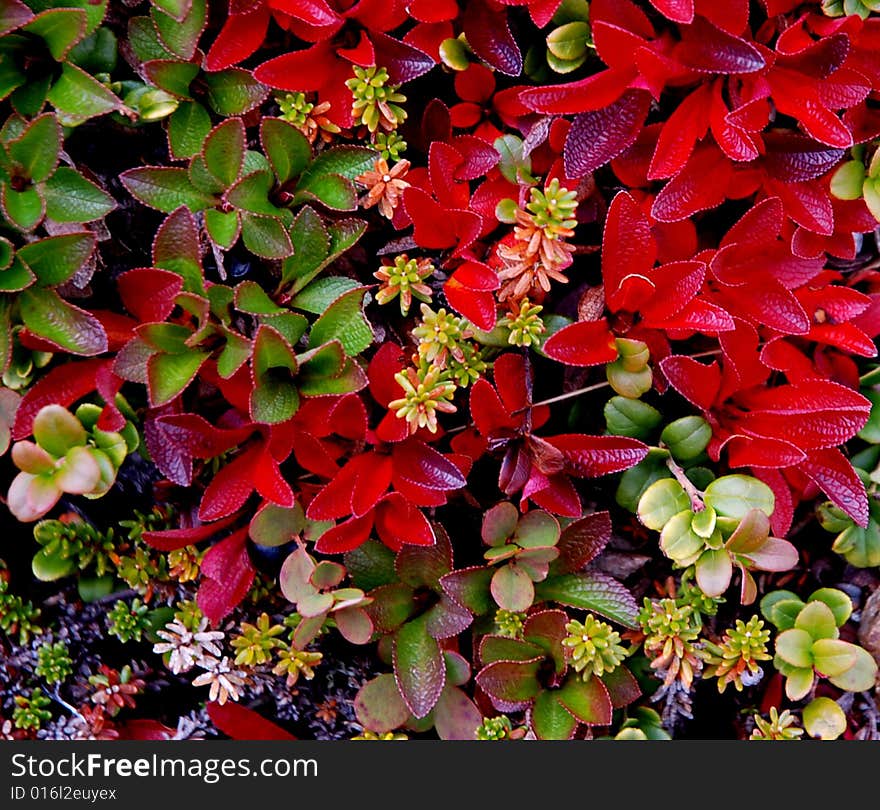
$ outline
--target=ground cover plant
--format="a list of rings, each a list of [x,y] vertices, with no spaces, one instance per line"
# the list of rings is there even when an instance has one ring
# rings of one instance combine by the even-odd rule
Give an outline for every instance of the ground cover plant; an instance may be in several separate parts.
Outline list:
[[[0,553],[0,734],[9,739],[288,739],[671,740],[697,737],[748,740],[873,739],[879,738],[880,582],[880,249],[880,3],[868,2],[649,0],[0,0],[0,466],[4,499]]]

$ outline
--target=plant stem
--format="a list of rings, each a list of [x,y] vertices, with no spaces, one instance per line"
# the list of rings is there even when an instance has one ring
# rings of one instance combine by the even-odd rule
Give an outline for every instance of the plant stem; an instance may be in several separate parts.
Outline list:
[[[666,465],[677,481],[682,487],[690,499],[692,512],[696,513],[702,511],[706,508],[702,498],[702,493],[687,477],[683,468],[678,465],[670,454],[666,460]]]

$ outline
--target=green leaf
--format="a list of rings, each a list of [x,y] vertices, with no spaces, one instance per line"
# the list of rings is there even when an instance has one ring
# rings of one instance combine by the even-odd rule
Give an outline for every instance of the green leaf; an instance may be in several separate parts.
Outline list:
[[[32,230],[41,222],[45,214],[45,204],[42,197],[35,188],[31,187],[21,192],[14,191],[8,183],[4,183],[2,187],[2,207],[5,218],[16,228],[26,232]]]
[[[674,516],[690,510],[691,504],[688,496],[681,485],[673,478],[664,478],[653,483],[645,490],[638,503],[638,514],[640,521],[648,528],[660,532]]]
[[[203,143],[211,129],[211,117],[202,105],[194,101],[182,101],[168,120],[168,137],[172,155],[175,159],[188,159],[200,152]]]
[[[128,26],[128,42],[137,58],[142,62],[147,62],[153,60],[173,58],[173,54],[161,43],[152,20],[146,16],[137,16],[130,18]]]
[[[345,145],[332,148],[324,151],[317,156],[301,179],[301,184],[318,177],[330,174],[340,175],[350,180],[354,180],[366,171],[372,169],[377,158],[376,150],[366,147]]]
[[[282,276],[279,288],[285,288],[295,281],[294,292],[300,290],[314,278],[324,265],[327,259],[330,247],[330,237],[320,218],[310,206],[303,206],[294,221],[290,230],[290,234],[294,249],[293,255],[286,259],[282,265]],[[305,310],[321,313],[323,308],[316,310]]]
[[[705,450],[712,436],[711,426],[701,417],[693,415],[675,420],[665,427],[661,434],[661,440],[667,447],[675,458],[681,461],[691,461],[701,455]]]
[[[627,627],[634,628],[638,626],[637,620],[638,606],[635,600],[626,588],[614,579],[598,573],[587,573],[583,572],[550,577],[536,585],[536,595],[538,600],[557,602],[561,604],[594,612]]]
[[[11,98],[12,105],[16,113],[29,118],[38,115],[44,107],[52,81],[52,74],[47,74],[43,76],[37,76],[26,81],[12,93]]]
[[[352,181],[338,174],[323,174],[325,175],[311,176],[307,181],[303,176],[298,186],[295,201],[311,198],[317,200],[330,209],[341,211],[352,211],[358,208],[357,193]]]
[[[425,717],[435,705],[445,684],[446,670],[442,652],[437,641],[427,633],[426,618],[422,616],[403,625],[395,634],[393,652],[395,675],[400,693],[413,715],[417,718]]]
[[[847,729],[847,720],[845,712],[836,702],[827,697],[817,697],[805,706],[802,713],[802,717],[805,729],[812,737],[824,740],[834,740],[841,736]]]
[[[795,701],[803,699],[810,691],[815,680],[815,676],[811,667],[805,667],[803,668],[795,668],[786,674],[786,680],[785,689],[786,695],[790,700]]]
[[[874,178],[865,178],[863,189],[863,197],[866,205],[873,216],[880,222],[880,177]]]
[[[793,626],[809,633],[814,640],[825,639],[836,639],[839,634],[834,615],[829,607],[821,601],[810,601],[799,613]]]
[[[54,115],[46,113],[33,120],[19,137],[7,145],[7,151],[18,175],[37,183],[42,182],[52,175],[58,165],[62,142],[62,131]]]
[[[234,305],[240,311],[255,315],[271,315],[287,311],[275,303],[258,283],[251,281],[243,281],[236,287],[234,297]]]
[[[392,731],[403,725],[410,715],[410,711],[400,695],[394,676],[388,672],[377,676],[363,685],[354,699],[354,708],[359,722],[365,728],[380,734]]]
[[[215,205],[215,199],[193,188],[185,169],[170,167],[142,167],[126,171],[120,177],[123,184],[130,193],[143,204],[165,213],[172,213],[183,205],[193,213]]]
[[[260,137],[263,148],[279,184],[283,185],[301,174],[308,164],[312,154],[312,149],[308,139],[294,126],[281,118],[262,118],[260,126]]]
[[[76,123],[117,110],[120,106],[121,102],[110,90],[80,68],[68,63],[63,65],[61,74],[49,91],[47,97],[49,102],[71,123]]]
[[[21,30],[38,37],[44,41],[53,59],[57,62],[63,62],[71,48],[86,36],[88,21],[85,11],[73,8],[63,8],[61,9],[50,9],[42,12],[21,27]]]
[[[665,462],[666,452],[653,448],[642,461],[624,472],[621,476],[615,496],[616,502],[622,507],[633,513],[637,512],[639,500],[650,485],[656,481],[665,478],[672,478]]]
[[[612,703],[607,689],[599,678],[593,677],[584,682],[577,674],[568,677],[562,687],[556,694],[560,704],[564,707],[581,722],[590,725],[610,725],[612,714]]]
[[[223,184],[209,171],[202,155],[197,153],[192,159],[187,170],[187,175],[192,186],[198,191],[210,196],[215,203],[219,203],[219,198],[226,190]]]
[[[397,577],[394,564],[395,555],[387,546],[375,539],[371,539],[357,548],[345,554],[344,560],[353,584],[365,591],[370,591],[375,588],[395,581]]]
[[[257,81],[248,70],[237,68],[230,68],[222,71],[205,73],[203,78],[207,88],[207,101],[215,113],[225,117],[244,114],[257,106],[265,100],[269,93],[269,88]]]
[[[90,356],[107,351],[107,336],[101,323],[92,314],[70,304],[51,289],[32,287],[20,293],[19,302],[22,319],[28,329],[59,348],[74,354]]]
[[[701,554],[695,564],[696,581],[703,593],[712,598],[720,597],[726,591],[730,584],[733,571],[733,565],[729,553],[722,549],[715,550],[709,549]]]
[[[207,21],[207,13],[206,0],[192,0],[190,9],[182,19],[178,20],[154,7],[150,12],[159,37],[164,46],[172,52],[183,59],[191,59],[195,53],[199,39]]]
[[[77,569],[76,561],[72,558],[66,558],[55,552],[51,552],[44,548],[35,554],[32,560],[32,572],[37,579],[43,582],[51,582],[73,574]]]
[[[257,256],[268,259],[282,259],[289,255],[293,249],[287,232],[281,222],[273,217],[261,216],[244,212],[241,216],[241,234],[245,247]]]
[[[835,638],[821,638],[812,643],[812,654],[813,666],[817,672],[827,677],[840,677],[856,663],[856,652],[857,646]],[[871,683],[867,688],[873,685],[873,678]]]
[[[530,719],[532,728],[538,740],[559,741],[570,740],[577,728],[578,720],[561,704],[559,692],[547,690],[538,694],[531,709]]]
[[[695,562],[706,545],[706,541],[693,531],[691,523],[693,514],[690,510],[685,510],[671,517],[662,530],[660,538],[660,546],[664,554],[681,566],[687,566]]]
[[[262,321],[270,326],[281,334],[291,347],[295,346],[303,335],[308,327],[308,320],[303,316],[297,313],[286,311],[282,313],[265,317]]]
[[[363,298],[366,291],[366,287],[359,287],[342,294],[332,303],[312,327],[309,338],[310,346],[316,347],[332,340],[339,340],[348,356],[354,356],[362,352],[372,344],[374,337],[372,329],[363,312]]]
[[[235,211],[223,212],[213,208],[209,208],[204,212],[206,229],[213,242],[220,248],[226,250],[230,249],[238,238],[240,230],[240,215]]]
[[[254,376],[259,380],[269,369],[284,369],[295,375],[298,369],[298,363],[293,351],[281,334],[269,326],[264,325],[258,330],[254,345]]]
[[[191,85],[200,72],[200,66],[194,62],[186,62],[175,59],[157,59],[146,62],[144,66],[144,71],[149,81],[155,86],[180,99],[192,100]]]
[[[812,649],[813,645],[813,638],[807,631],[797,628],[792,628],[779,634],[776,641],[776,652],[782,659],[793,667],[802,668],[813,667]]]
[[[38,412],[33,422],[33,434],[35,440],[40,447],[56,458],[61,458],[72,448],[86,446],[88,436],[81,422],[68,410],[61,405],[53,404],[44,407]]]
[[[518,186],[522,179],[530,177],[531,169],[530,157],[523,157],[523,140],[517,136],[511,134],[498,137],[493,144],[494,149],[502,156],[498,167],[503,177]]]
[[[531,510],[518,520],[514,537],[516,544],[524,548],[542,548],[555,546],[559,539],[561,533],[559,523],[552,515],[541,510]]]
[[[243,177],[231,187],[226,196],[227,202],[232,206],[251,213],[280,219],[285,216],[289,216],[288,212],[283,211],[270,202],[269,197],[274,187],[274,177],[267,171],[257,171]]]
[[[67,58],[74,64],[93,75],[100,73],[112,73],[116,68],[118,60],[118,42],[115,34],[109,28],[101,27],[94,31],[71,50]]]
[[[829,675],[829,681],[839,688],[852,692],[858,692],[871,690],[875,686],[878,669],[876,661],[865,649],[856,645],[851,645],[855,660],[846,671],[838,675]]]
[[[178,22],[182,22],[186,17],[192,7],[192,0],[152,0],[152,5]]]
[[[241,120],[237,118],[232,118],[223,122],[213,129],[206,139],[203,148],[203,155],[207,169],[226,187],[230,186],[239,178],[244,158],[246,142],[245,129]]]
[[[305,526],[305,518],[302,507],[297,503],[291,508],[281,507],[271,503],[267,503],[255,514],[249,525],[249,537],[260,546],[275,547],[285,545],[302,532]]]
[[[149,358],[147,366],[148,376],[148,387],[151,407],[157,407],[166,404],[176,398],[192,381],[208,356],[207,352],[193,350],[177,354],[158,353]]]
[[[808,602],[818,601],[826,605],[831,611],[833,615],[837,626],[841,628],[851,616],[853,609],[853,605],[852,600],[849,595],[839,589],[826,587],[818,589],[809,596]]]
[[[838,199],[847,200],[858,200],[862,195],[863,184],[866,178],[866,172],[864,164],[857,160],[850,160],[841,164],[832,176],[830,186],[831,194]]]
[[[705,488],[705,502],[713,507],[720,516],[742,519],[750,509],[759,509],[767,515],[772,516],[775,504],[775,498],[771,489],[761,481],[753,477],[745,475],[728,475],[717,478]]]
[[[28,4],[36,13],[56,8],[75,8],[85,10],[87,19],[87,26],[86,33],[91,34],[105,18],[109,0],[28,0]]]
[[[880,443],[880,390],[869,389],[862,392],[871,402],[871,412],[867,422],[857,435],[862,439],[870,443],[875,444]]]
[[[34,275],[19,261],[14,261],[9,268],[0,272],[0,292],[17,292],[31,286],[36,280]],[[2,312],[2,320],[0,320],[0,343],[4,343],[0,355],[0,363],[3,367],[5,373],[9,359],[9,353],[12,346],[8,343],[10,330],[8,309],[4,302]]]
[[[614,396],[604,405],[604,411],[608,432],[615,435],[641,439],[647,439],[662,420],[661,413],[651,406],[637,399]]]
[[[353,218],[345,218],[332,221],[326,226],[330,241],[329,253],[325,261],[324,266],[335,260],[356,243],[366,231],[366,222]]]
[[[497,569],[492,578],[490,588],[493,597],[500,608],[515,612],[524,612],[532,605],[535,593],[532,581],[528,574],[521,568],[512,562]]]
[[[45,238],[25,245],[18,252],[17,257],[36,277],[40,285],[47,287],[57,286],[67,281],[88,261],[94,250],[97,238],[91,232],[82,232]]]
[[[45,199],[47,216],[57,222],[90,222],[103,218],[117,207],[114,198],[70,167],[63,166],[58,168],[49,180],[44,184],[43,193]]]
[[[765,595],[760,601],[760,609],[763,616],[781,631],[794,627],[794,623],[805,603],[791,591],[781,590],[776,590]]]
[[[501,546],[514,535],[520,516],[516,506],[508,501],[502,501],[492,507],[484,514],[481,527],[481,538],[487,544],[494,547]]]
[[[492,568],[481,566],[462,569],[443,576],[440,581],[444,592],[456,603],[478,616],[487,614],[495,608],[490,593],[490,583],[494,572]]]
[[[250,341],[227,329],[224,333],[225,344],[217,359],[217,369],[220,376],[224,379],[229,379],[250,359],[252,352],[252,345]]]

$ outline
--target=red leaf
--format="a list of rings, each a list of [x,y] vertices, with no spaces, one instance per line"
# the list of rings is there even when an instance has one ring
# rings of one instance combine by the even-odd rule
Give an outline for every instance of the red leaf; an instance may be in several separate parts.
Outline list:
[[[199,240],[199,232],[193,215],[188,208],[182,206],[167,217],[157,231],[153,246],[153,261],[157,268],[169,269],[167,264],[178,265],[182,262],[201,268],[201,250]]]
[[[559,556],[553,564],[554,573],[573,573],[581,570],[600,554],[611,538],[612,528],[610,516],[607,511],[593,513],[571,523],[563,529],[557,545]]]
[[[616,101],[603,109],[582,113],[575,118],[565,143],[564,156],[566,175],[572,178],[579,178],[598,169],[619,155],[636,141],[647,116],[651,101],[651,95],[643,90],[628,90]]]
[[[395,479],[402,479],[418,487],[441,491],[450,491],[466,486],[466,480],[458,467],[433,448],[414,438],[396,445],[392,452]]]
[[[175,298],[183,289],[183,279],[179,274],[155,268],[137,268],[121,274],[117,281],[121,298],[125,308],[142,323],[164,322],[175,306]]]
[[[446,209],[421,189],[411,186],[404,191],[403,205],[414,226],[413,238],[420,247],[427,249],[444,249],[457,246],[460,251],[473,242],[481,231],[482,219],[471,211]]]
[[[694,18],[694,0],[649,0],[656,10],[674,22],[687,24],[692,22]]]
[[[461,24],[469,45],[478,56],[499,72],[511,76],[518,76],[522,70],[522,58],[519,48],[508,27],[506,10],[494,11],[485,0],[470,0],[465,6],[461,15]]]
[[[362,516],[375,507],[378,502],[387,491],[391,483],[393,465],[391,456],[373,453],[363,455],[352,460],[348,465],[356,467],[354,484],[351,489],[351,510],[353,515],[357,517]]]
[[[358,518],[352,518],[329,529],[318,538],[315,545],[315,551],[324,554],[344,553],[356,549],[369,539],[374,525],[374,515],[372,512]]]
[[[484,436],[496,434],[503,430],[512,432],[516,430],[520,422],[514,418],[504,406],[494,388],[484,379],[479,379],[473,384],[470,394],[470,407],[471,417],[478,431]]]
[[[201,562],[201,571],[202,577],[197,595],[197,604],[207,618],[215,625],[235,608],[246,596],[254,579],[255,571],[247,552],[247,528],[243,528],[210,548]]]
[[[704,411],[708,411],[712,406],[718,393],[721,382],[721,374],[718,363],[714,361],[708,366],[685,356],[670,356],[660,361],[660,368],[672,386],[686,399]]]
[[[500,162],[500,154],[492,146],[481,139],[470,135],[460,135],[453,138],[451,145],[458,151],[463,158],[463,162],[455,172],[455,179],[462,181],[472,180],[485,175]],[[478,67],[476,64],[470,67]]]
[[[216,520],[229,515],[239,509],[245,502],[254,489],[255,469],[262,450],[259,446],[253,446],[222,467],[207,487],[201,501],[198,517],[203,521]]]
[[[212,700],[205,707],[208,715],[216,728],[234,740],[259,740],[288,741],[297,739],[293,735],[250,709],[233,702],[228,701],[222,705]]]
[[[728,460],[731,467],[741,467],[770,468],[777,469],[796,465],[806,458],[804,451],[784,440],[767,437],[756,438],[742,435],[734,435],[723,444],[728,453]]]
[[[267,32],[270,18],[269,12],[264,4],[258,4],[249,13],[229,15],[206,55],[205,68],[209,71],[218,71],[242,61],[254,53],[261,45]]]
[[[278,464],[264,444],[260,453],[254,465],[253,478],[253,486],[261,496],[275,504],[289,509],[294,505],[295,497],[291,487],[283,477]]]
[[[775,505],[773,513],[770,518],[772,532],[779,537],[784,537],[788,532],[792,524],[794,513],[794,501],[792,496],[791,489],[782,474],[777,469],[757,469],[752,473],[770,487],[774,494],[775,500]]]
[[[547,339],[542,350],[548,357],[568,365],[585,367],[612,362],[616,359],[618,354],[614,337],[604,318],[597,321],[582,321],[564,327]]]
[[[703,85],[692,92],[682,101],[670,115],[663,127],[655,149],[648,175],[648,179],[658,179],[672,176],[682,169],[694,149],[696,142],[704,136],[709,126],[710,99],[711,85]]]
[[[95,359],[68,363],[54,367],[39,379],[27,392],[23,397],[16,412],[15,420],[12,430],[12,438],[17,441],[26,438],[32,434],[34,416],[46,405],[57,404],[66,408],[96,390],[96,376],[103,367],[109,368],[111,361]]]
[[[622,192],[614,196],[607,213],[602,240],[602,271],[606,300],[611,311],[629,308],[631,292],[625,295],[623,289],[626,278],[642,279],[642,286],[652,290],[654,285],[649,279],[651,269],[655,263],[657,254],[656,244],[651,232],[650,223],[630,194]]]
[[[864,484],[849,462],[838,449],[826,449],[811,453],[807,460],[800,465],[800,469],[839,507],[845,512],[861,527],[867,527],[869,518],[868,500]]]
[[[805,450],[835,447],[853,437],[864,425],[870,413],[870,402],[860,394],[845,386],[829,381],[815,380],[805,384],[785,385],[757,391],[740,399],[749,410],[738,418],[738,424],[749,433],[758,437],[767,436],[792,442]]]
[[[682,42],[673,50],[673,58],[685,66],[698,71],[713,73],[736,74],[752,73],[762,69],[765,65],[765,60],[758,48],[744,40],[725,32],[701,17],[696,17],[691,25],[682,30]]]
[[[232,524],[235,518],[231,516],[210,524],[202,524],[198,526],[159,531],[145,531],[142,538],[152,547],[162,551],[172,551],[210,539]]]
[[[573,83],[532,88],[522,91],[519,96],[523,104],[537,112],[548,114],[572,114],[601,110],[618,101],[627,90],[630,83],[635,76],[635,69],[631,67],[624,68],[610,68]]]
[[[490,331],[494,328],[497,318],[497,305],[495,297],[491,292],[478,290],[464,285],[453,274],[444,285],[443,290],[449,305],[480,329],[484,331]]]
[[[821,177],[833,168],[843,158],[844,150],[832,148],[803,137],[791,134],[769,133],[763,138],[767,149],[764,164],[770,176],[785,183],[809,181]]]
[[[714,145],[697,149],[683,169],[664,186],[655,198],[651,212],[653,217],[662,222],[673,222],[684,219],[698,212],[718,206],[726,199],[727,187],[732,174],[730,161]],[[712,177],[712,183],[707,182],[708,177]]]
[[[382,542],[394,551],[400,551],[403,545],[432,546],[436,539],[433,528],[420,510],[398,493],[389,493],[377,506],[375,516],[375,528]]]
[[[185,447],[194,458],[205,459],[214,458],[235,448],[255,432],[254,426],[248,426],[231,429],[223,428],[213,425],[197,414],[186,413],[161,416],[155,420],[161,427],[163,440]]]
[[[407,42],[402,41],[387,35],[374,28],[370,33],[370,37],[375,53],[375,63],[386,67],[391,84],[403,84],[425,74],[434,67],[435,61],[427,53]],[[376,6],[387,5],[382,3],[375,3]],[[367,5],[361,1],[360,6]],[[387,8],[393,8],[394,4]]]
[[[566,469],[570,474],[580,477],[596,477],[628,469],[638,463],[648,453],[648,447],[638,440],[624,437],[608,436],[591,436],[576,434],[563,434],[552,437],[548,437],[546,441],[562,452],[566,460]]]
[[[369,389],[372,396],[381,405],[387,408],[389,402],[401,397],[403,390],[399,384],[394,378],[395,374],[403,370],[407,365],[406,354],[400,346],[392,342],[386,342],[379,347],[368,366]]]

